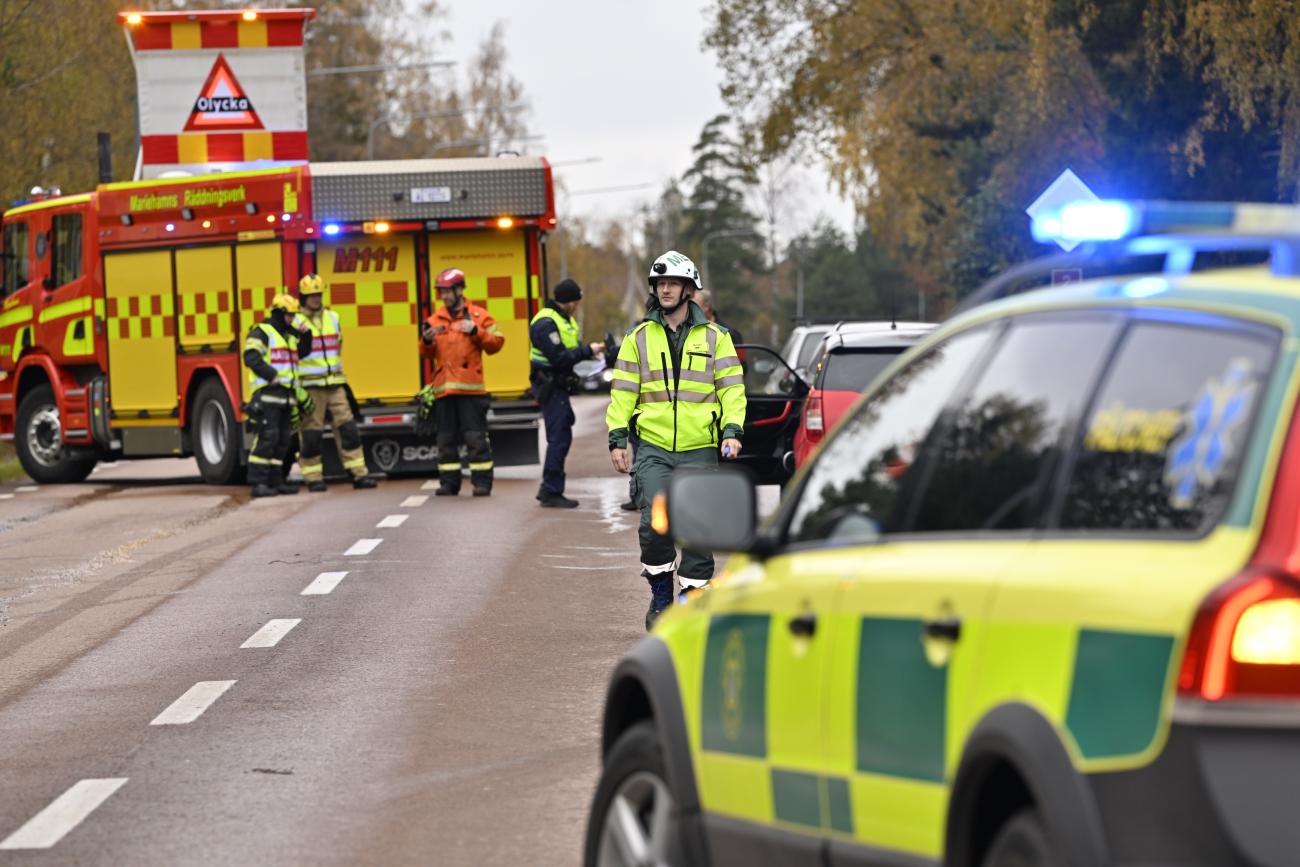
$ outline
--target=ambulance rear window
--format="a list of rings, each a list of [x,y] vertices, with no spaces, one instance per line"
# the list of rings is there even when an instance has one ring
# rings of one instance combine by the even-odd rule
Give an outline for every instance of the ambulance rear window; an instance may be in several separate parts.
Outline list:
[[[30,270],[29,235],[27,222],[16,222],[5,225],[3,242],[4,274],[3,287],[0,291],[0,297],[5,297],[28,284]]]
[[[1084,423],[1061,514],[1061,528],[1079,530],[1202,533],[1214,526],[1227,508],[1249,439],[1257,406],[1273,366],[1279,335],[1267,329],[1222,327],[1165,321],[1138,321],[1126,335]]]

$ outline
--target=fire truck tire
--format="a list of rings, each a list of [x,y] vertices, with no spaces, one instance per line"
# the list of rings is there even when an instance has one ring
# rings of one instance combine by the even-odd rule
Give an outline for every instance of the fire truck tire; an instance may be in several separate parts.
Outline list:
[[[39,385],[21,399],[16,417],[15,446],[22,467],[33,480],[40,483],[71,483],[84,480],[94,468],[96,461],[94,457],[75,456],[63,443],[61,421],[53,389],[48,385]]]
[[[210,377],[200,384],[195,394],[193,412],[190,418],[191,446],[204,480],[213,484],[236,484],[243,481],[244,468],[240,460],[240,450],[242,442],[241,429],[237,421],[228,396],[220,380]]]

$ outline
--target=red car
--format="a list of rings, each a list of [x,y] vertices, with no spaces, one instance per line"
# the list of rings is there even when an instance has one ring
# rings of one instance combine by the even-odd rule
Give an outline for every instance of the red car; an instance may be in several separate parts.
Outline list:
[[[800,425],[794,439],[794,463],[797,468],[808,459],[824,436],[867,387],[896,357],[918,341],[936,326],[929,323],[860,322],[839,324],[824,336],[810,368],[811,389],[805,401]]]

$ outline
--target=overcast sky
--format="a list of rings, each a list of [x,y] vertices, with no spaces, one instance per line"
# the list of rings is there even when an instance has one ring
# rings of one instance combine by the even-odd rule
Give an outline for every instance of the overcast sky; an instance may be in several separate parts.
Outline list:
[[[531,106],[530,130],[545,136],[545,141],[529,144],[529,152],[547,155],[570,194],[558,201],[561,214],[621,218],[634,214],[640,204],[656,198],[668,179],[679,175],[691,164],[691,148],[707,120],[726,110],[719,94],[720,73],[713,53],[702,46],[708,0],[446,0],[451,59],[465,63],[498,20],[505,21],[510,71],[524,83]],[[822,213],[848,231],[853,221],[851,206],[830,191],[824,174],[814,169],[803,179],[801,192],[792,201],[783,234],[804,230]],[[644,189],[615,193],[583,193],[584,191],[648,184]],[[562,166],[597,156],[600,162]]]

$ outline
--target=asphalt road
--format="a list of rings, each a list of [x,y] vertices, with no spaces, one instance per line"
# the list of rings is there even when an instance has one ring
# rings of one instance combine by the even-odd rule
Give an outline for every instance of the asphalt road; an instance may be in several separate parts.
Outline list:
[[[85,485],[0,488],[0,864],[428,864],[451,865],[577,864],[598,766],[598,727],[606,680],[617,659],[641,637],[647,590],[639,577],[633,515],[619,510],[627,485],[608,468],[601,397],[578,400],[579,427],[570,465],[569,493],[583,502],[577,511],[539,509],[535,501],[538,467],[501,470],[491,499],[436,499],[420,480],[392,480],[369,492],[336,485],[329,493],[250,501],[244,489],[206,487],[190,461],[125,462],[99,468]]]

